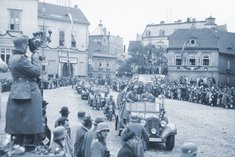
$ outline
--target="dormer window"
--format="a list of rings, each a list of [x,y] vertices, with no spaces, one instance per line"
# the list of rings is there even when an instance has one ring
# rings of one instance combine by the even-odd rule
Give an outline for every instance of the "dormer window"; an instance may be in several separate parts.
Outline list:
[[[198,46],[198,42],[196,38],[191,38],[188,43],[189,43],[189,46],[193,47]]]

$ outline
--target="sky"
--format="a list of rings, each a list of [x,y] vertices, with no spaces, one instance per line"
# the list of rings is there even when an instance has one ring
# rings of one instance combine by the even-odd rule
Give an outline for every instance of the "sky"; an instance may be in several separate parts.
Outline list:
[[[111,35],[118,35],[123,38],[125,46],[126,44],[127,46],[130,40],[136,40],[136,33],[142,34],[148,24],[158,24],[162,21],[168,22],[173,22],[179,19],[185,22],[188,17],[195,18],[200,21],[201,21],[210,16],[216,18],[216,24],[221,25],[227,24],[227,28],[229,32],[235,32],[235,0],[161,0],[163,1],[157,0],[70,0],[73,5],[78,5],[78,6],[87,18],[90,23],[89,30],[91,32],[95,30],[102,19],[102,23],[107,29]],[[46,3],[49,3],[53,1],[59,1],[57,0],[45,0]]]

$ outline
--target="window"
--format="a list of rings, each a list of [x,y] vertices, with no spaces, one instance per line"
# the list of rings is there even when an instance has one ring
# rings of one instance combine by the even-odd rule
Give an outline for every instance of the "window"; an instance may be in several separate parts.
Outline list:
[[[159,36],[164,36],[165,35],[165,31],[161,29],[159,32]]]
[[[207,66],[210,65],[210,59],[208,55],[204,55],[206,56],[203,56],[203,65]]]
[[[189,58],[189,65],[193,65],[194,66],[196,62],[196,60],[195,55],[190,55]]]
[[[64,31],[60,31],[59,34],[59,46],[64,46],[65,39],[65,35]]]
[[[9,22],[10,26],[9,24],[9,29],[13,31],[20,31],[20,20],[21,22],[20,17],[20,10],[9,10],[10,14],[10,24]]]
[[[8,64],[9,58],[10,58],[10,54],[11,50],[9,49],[7,49],[1,48],[1,53],[0,51],[1,59]]]
[[[150,37],[151,35],[151,31],[146,31],[146,37]]]
[[[228,61],[227,59],[227,69],[231,69],[230,68],[231,65],[229,64],[231,64],[229,59]]]
[[[74,34],[72,32],[71,37],[71,47],[76,47],[76,42]]]
[[[176,65],[182,65],[181,55],[176,55]]]

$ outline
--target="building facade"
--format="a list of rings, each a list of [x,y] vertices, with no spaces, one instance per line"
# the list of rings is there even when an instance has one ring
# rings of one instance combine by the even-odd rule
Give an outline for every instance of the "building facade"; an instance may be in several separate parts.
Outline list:
[[[4,61],[8,62],[8,60],[14,47],[13,42],[14,37],[23,34],[28,36],[31,38],[35,32],[43,32],[44,30],[46,36],[48,36],[48,31],[52,32],[51,39],[51,43],[43,45],[46,48],[39,48],[39,54],[46,58],[44,63],[45,67],[45,75],[52,75],[56,74],[59,76],[87,76],[88,46],[88,32],[89,22],[80,9],[76,7],[74,8],[39,2],[36,0],[13,0],[10,2],[6,0],[2,0],[0,8],[1,13],[0,16],[1,21],[0,34],[0,49],[1,57]],[[31,57],[31,53],[28,49],[27,55]]]
[[[57,74],[60,76],[87,76],[88,47],[88,28],[90,24],[87,19],[84,15],[79,8],[75,7],[76,8],[67,7],[51,4],[43,3],[39,2],[38,9],[38,27],[41,32],[44,24],[45,31],[50,30],[52,31],[51,40],[52,42],[47,45],[47,48],[44,49],[44,55],[46,59],[46,70],[48,74]],[[45,13],[43,12],[43,8],[45,8]]]
[[[37,31],[37,22],[38,16],[37,18],[38,1],[36,0],[13,0],[10,2],[7,0],[3,0],[1,1],[0,10],[1,14],[0,15],[0,21],[1,25],[0,30],[0,54],[2,59],[4,60],[7,64],[10,56],[11,56],[13,48],[14,48],[13,41],[14,37],[19,35],[22,34],[32,37],[33,33],[33,32]],[[4,74],[0,74],[2,79],[3,78],[8,78],[10,77],[10,73],[6,73]],[[27,55],[30,56],[30,52],[27,52]]]
[[[182,20],[178,20],[173,23],[166,23],[163,21],[160,22],[160,24],[148,24],[143,32],[141,41],[143,45],[153,44],[157,46],[161,46],[168,47],[169,44],[168,37],[178,29],[188,29],[193,27],[194,28],[200,29],[201,28],[215,28],[220,30],[227,31],[227,29],[226,25],[217,25],[215,22],[215,18],[211,17],[206,18],[205,21],[198,21],[195,19],[187,18],[187,19],[184,23]]]
[[[224,31],[220,31],[216,29],[208,29],[206,28],[202,29],[198,29],[193,28],[189,29],[180,29],[174,32],[169,38],[169,46],[167,50],[168,66],[168,75],[170,80],[175,80],[183,77],[189,82],[193,80],[197,82],[202,81],[206,83],[209,81],[214,81],[217,85],[222,84],[235,85],[235,33],[232,33]]]
[[[116,64],[118,54],[124,53],[123,52],[123,38],[122,38],[118,36],[111,35],[101,23],[100,23],[96,29],[90,34],[89,39],[89,54],[88,56],[89,60],[88,64],[89,74],[88,76],[92,77],[107,78],[114,77],[116,74],[117,62]]]

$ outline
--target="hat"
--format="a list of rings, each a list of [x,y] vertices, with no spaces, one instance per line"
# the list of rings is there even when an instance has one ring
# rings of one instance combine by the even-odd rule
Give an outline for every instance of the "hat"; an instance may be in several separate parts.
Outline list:
[[[102,131],[109,131],[109,127],[107,123],[103,122],[102,122],[98,124],[97,127],[96,133],[98,133]]]
[[[59,126],[55,128],[53,132],[53,140],[59,140],[65,138],[65,135],[66,131],[64,127],[63,126]]]
[[[99,123],[104,122],[103,118],[99,117],[97,117],[94,122],[94,124],[98,125]]]
[[[87,117],[84,117],[83,121],[83,125],[86,126],[91,126],[92,125],[92,121],[90,116],[85,116]]]
[[[14,46],[16,48],[12,49],[18,52],[21,52],[22,54],[26,53],[27,48],[28,44],[28,41],[29,37],[24,35],[22,35],[17,37],[13,40]]]
[[[135,136],[135,132],[131,130],[130,130],[125,134],[123,135],[123,139],[125,142],[129,140]]]
[[[63,115],[68,115],[70,113],[68,109],[68,107],[62,107],[60,111],[58,112],[61,113]]]
[[[85,112],[83,111],[81,111],[77,113],[77,116],[80,118],[84,118],[85,116]]]
[[[182,147],[182,152],[181,157],[192,157],[196,155],[197,155],[197,146],[193,143],[186,142],[188,143],[184,143]]]

